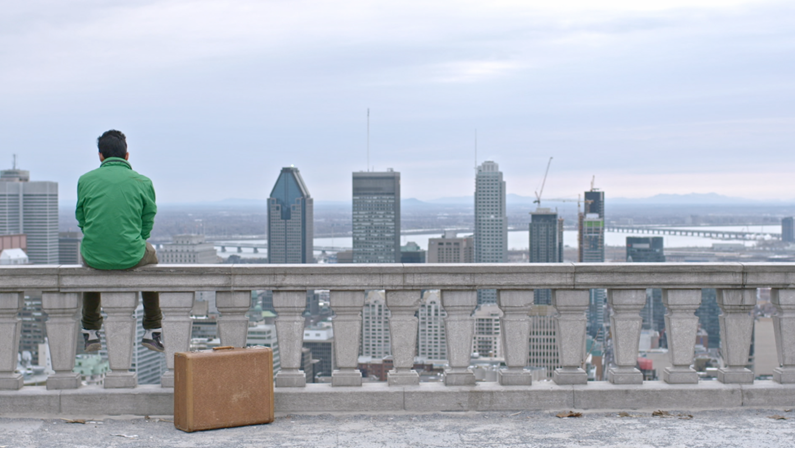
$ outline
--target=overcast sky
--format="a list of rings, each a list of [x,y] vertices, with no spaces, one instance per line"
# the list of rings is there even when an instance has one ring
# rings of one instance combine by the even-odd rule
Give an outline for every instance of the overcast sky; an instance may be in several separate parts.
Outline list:
[[[547,160],[554,156],[544,197],[573,197],[589,187],[592,175],[609,197],[642,197],[662,193],[710,192],[756,199],[795,199],[795,1],[722,0],[620,1],[343,1],[153,1],[5,1],[0,16],[0,167],[10,167],[13,152],[35,180],[57,180],[62,200],[74,200],[77,177],[98,165],[95,139],[110,127],[127,134],[133,168],[153,179],[160,202],[169,203],[240,198],[267,198],[282,166],[296,165],[316,201],[351,199],[351,171],[366,170],[367,111],[370,107],[370,165],[379,171],[391,167],[402,174],[402,197],[425,199],[473,194],[475,129],[478,137],[478,161],[495,160],[504,173],[508,192],[529,196],[540,186]]]

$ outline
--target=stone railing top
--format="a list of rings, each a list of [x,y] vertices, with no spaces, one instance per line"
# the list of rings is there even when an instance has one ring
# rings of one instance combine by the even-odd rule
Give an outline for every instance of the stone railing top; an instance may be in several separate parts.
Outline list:
[[[607,288],[618,289],[641,288],[795,288],[795,263],[621,263],[587,264],[577,263],[523,264],[400,264],[270,265],[232,264],[214,265],[154,265],[131,270],[103,271],[72,265],[0,266],[0,292],[31,290],[54,291],[194,291],[198,290],[237,291],[259,289],[286,290],[322,289],[350,290],[373,289],[412,290],[419,289],[469,290],[474,289],[521,289],[536,288],[569,289]]]

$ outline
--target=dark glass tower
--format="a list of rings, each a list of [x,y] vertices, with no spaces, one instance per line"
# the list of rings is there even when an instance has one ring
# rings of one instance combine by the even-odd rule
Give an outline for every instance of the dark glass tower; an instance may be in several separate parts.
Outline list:
[[[545,208],[538,208],[536,211],[531,213],[531,221],[529,225],[529,263],[559,263],[563,261],[563,220],[558,218],[557,213]],[[551,291],[548,289],[535,289],[534,294],[536,304],[548,305],[551,304]]]
[[[400,173],[389,169],[385,172],[354,172],[352,180],[353,188],[352,230],[353,238],[353,263],[400,263]]]
[[[313,263],[313,201],[298,169],[294,167],[284,167],[280,174],[268,200],[268,263]]]

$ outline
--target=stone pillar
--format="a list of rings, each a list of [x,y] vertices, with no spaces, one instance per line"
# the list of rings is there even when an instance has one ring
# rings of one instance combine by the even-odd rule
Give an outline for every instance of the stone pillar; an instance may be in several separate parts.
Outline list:
[[[776,339],[779,367],[775,368],[773,372],[774,381],[784,384],[788,384],[795,383],[795,289],[773,289],[771,293],[771,301],[775,306],[777,311],[773,318],[774,330]]]
[[[552,305],[558,310],[555,318],[556,326],[556,337],[559,353],[561,367],[554,370],[553,378],[554,382],[559,385],[587,384],[587,374],[582,367],[585,361],[585,352],[587,325],[587,319],[586,312],[589,306],[590,290],[552,290]]]
[[[138,292],[102,292],[101,296],[102,308],[108,315],[104,322],[106,344],[111,372],[106,374],[104,382],[104,388],[133,388],[137,386],[137,374],[130,371],[132,359],[133,346],[139,343],[135,341],[136,333],[136,323],[134,312],[138,304]]]
[[[642,325],[642,320],[640,313],[646,302],[646,289],[617,290],[612,289],[608,291],[608,302],[612,308],[611,327],[615,364],[608,369],[608,380],[614,384],[642,384],[643,380],[642,372],[635,368],[637,363],[640,333]]]
[[[48,390],[77,389],[81,384],[81,375],[73,371],[75,359],[79,326],[78,315],[82,302],[81,293],[42,292],[42,307],[49,317],[45,323],[52,366],[55,373],[49,376],[46,383]]]
[[[445,370],[445,385],[449,386],[468,385],[475,385],[475,378],[473,372],[468,369],[471,355],[474,330],[474,319],[471,315],[477,304],[477,290],[464,291],[448,290],[441,291],[443,309],[448,313],[445,320],[448,360],[449,368]]]
[[[507,368],[499,370],[498,377],[500,385],[532,385],[532,374],[523,368],[528,364],[530,321],[528,315],[534,300],[534,290],[497,290],[497,302],[504,315],[500,320],[502,344]]]
[[[753,384],[754,373],[745,367],[748,363],[751,342],[754,324],[754,319],[751,313],[756,303],[756,289],[718,289],[717,294],[717,301],[722,313],[719,317],[721,336],[721,351],[725,367],[718,369],[718,380],[723,383],[734,384]]]
[[[278,316],[275,322],[280,352],[281,370],[275,377],[275,387],[306,387],[306,375],[301,369],[301,364],[303,343],[304,321],[303,313],[306,308],[307,294],[306,290],[299,291],[273,291],[273,304]]]
[[[0,341],[6,342],[0,345],[0,390],[20,390],[23,386],[23,375],[14,372],[16,370],[21,328],[21,321],[18,315],[23,306],[23,292],[14,292],[10,293],[0,293]]]
[[[664,369],[663,378],[666,383],[673,384],[697,384],[699,379],[696,371],[689,366],[693,363],[695,343],[699,320],[695,313],[701,303],[702,289],[662,289],[662,299],[667,311],[665,317],[665,323],[668,345],[668,351],[673,366]]]
[[[391,345],[394,368],[388,372],[388,386],[419,385],[419,374],[413,370],[414,360],[417,341],[418,325],[418,318],[414,316],[420,306],[421,300],[421,291],[386,291],[386,304],[391,313],[389,325],[390,329]]]
[[[332,386],[362,386],[362,376],[358,366],[358,358],[362,324],[361,316],[365,301],[365,292],[360,290],[348,291],[339,291],[331,290],[330,295],[330,305],[336,316],[332,321],[334,337],[334,350],[338,369],[332,371]]]
[[[161,377],[161,386],[165,388],[174,388],[174,353],[179,352],[189,352],[193,321],[189,314],[193,306],[195,292],[160,292],[160,307],[163,314],[162,326],[167,366],[167,370]]]
[[[242,348],[246,347],[249,321],[246,315],[251,305],[251,291],[240,291],[224,292],[220,291],[216,293],[216,306],[221,315],[218,320],[218,334],[220,338],[221,345]]]

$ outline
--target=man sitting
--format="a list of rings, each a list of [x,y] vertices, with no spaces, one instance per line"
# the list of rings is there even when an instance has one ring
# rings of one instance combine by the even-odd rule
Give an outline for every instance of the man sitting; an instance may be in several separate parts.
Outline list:
[[[98,137],[100,167],[81,176],[78,182],[78,197],[76,209],[76,218],[84,235],[81,247],[81,255],[86,266],[101,270],[125,270],[158,263],[154,247],[146,241],[150,236],[156,213],[155,192],[150,179],[133,171],[130,164],[125,135],[118,130],[110,130]],[[85,352],[97,351],[102,347],[98,333],[102,325],[100,292],[85,292],[83,296],[82,322]],[[154,351],[163,352],[161,325],[162,316],[158,292],[143,292],[144,317],[143,321],[144,335],[142,345]]]

